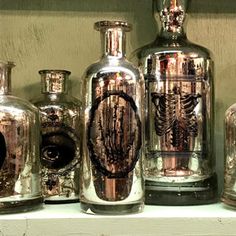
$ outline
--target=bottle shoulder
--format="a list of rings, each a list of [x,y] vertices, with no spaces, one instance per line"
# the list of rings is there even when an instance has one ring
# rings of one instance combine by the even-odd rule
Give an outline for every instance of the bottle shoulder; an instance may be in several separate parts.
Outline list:
[[[207,60],[212,60],[212,55],[211,51],[203,46],[199,45],[187,40],[177,41],[169,41],[165,43],[164,43],[158,39],[153,42],[135,50],[132,54],[132,61],[138,60],[149,57],[150,56],[154,54],[157,55],[170,55],[178,52],[186,57],[203,58]]]
[[[33,113],[37,113],[38,111],[37,107],[27,100],[22,98],[11,95],[0,95],[0,107],[3,108],[8,108],[9,110],[13,109],[11,110],[17,109],[17,111],[21,111],[20,110],[23,112],[25,111],[29,112],[29,111]]]
[[[96,77],[100,74],[109,73],[117,73],[122,72],[128,74],[137,78],[137,80],[140,76],[140,72],[139,68],[126,59],[124,59],[104,58],[97,62],[90,65],[86,70],[84,74],[84,78],[87,79],[85,78],[89,79],[93,77]]]
[[[230,117],[234,116],[236,119],[235,115],[236,117],[236,103],[233,104],[226,110],[225,115],[226,119],[228,117]]]
[[[41,96],[34,100],[32,100],[32,102],[36,107],[55,106],[62,106],[70,108],[73,107],[80,107],[82,106],[82,102],[78,99],[72,96],[66,94],[59,96],[55,94],[42,94]]]

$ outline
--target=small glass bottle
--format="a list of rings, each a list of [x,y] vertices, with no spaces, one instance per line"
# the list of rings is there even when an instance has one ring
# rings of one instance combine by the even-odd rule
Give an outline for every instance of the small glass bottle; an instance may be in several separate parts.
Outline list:
[[[223,194],[221,199],[225,204],[236,207],[236,154],[236,104],[234,104],[228,108],[225,115],[225,142],[224,146],[225,158],[225,168],[224,181],[224,185]]]
[[[209,51],[205,48],[192,43],[187,39],[183,26],[187,8],[188,0],[154,0],[154,11],[160,27],[160,33],[154,42],[136,51],[135,56],[136,63],[140,66],[145,78],[145,105],[146,109],[145,130],[145,159],[144,163],[145,189],[146,193],[145,198],[147,204],[182,205],[200,204],[209,203],[216,201],[217,193],[217,179],[214,164],[215,160],[213,143],[214,115],[213,107],[214,103],[213,73],[212,68],[213,63]]]
[[[62,203],[75,202],[79,201],[79,169],[81,153],[82,130],[81,123],[81,102],[72,96],[68,95],[67,82],[70,72],[65,70],[40,70],[39,73],[41,76],[41,89],[42,93],[41,97],[33,102],[39,109],[40,113],[42,142],[41,151],[42,177],[43,192],[45,203]]]
[[[11,71],[14,66],[14,64],[10,62],[0,62],[0,213],[8,213],[32,210],[40,206],[42,202],[42,197],[40,175],[39,150],[39,142],[40,138],[39,129],[39,116],[37,108],[25,100],[15,97],[11,95]]]
[[[114,214],[123,214],[127,213],[138,212],[143,209],[143,183],[141,166],[141,162],[142,148],[141,150],[142,139],[141,114],[142,82],[139,70],[126,60],[125,49],[125,32],[131,31],[131,27],[127,22],[117,21],[100,21],[95,24],[95,29],[101,32],[103,53],[102,57],[100,61],[87,68],[85,75],[85,124],[86,130],[84,138],[84,152],[82,164],[81,202],[82,211],[89,213]]]

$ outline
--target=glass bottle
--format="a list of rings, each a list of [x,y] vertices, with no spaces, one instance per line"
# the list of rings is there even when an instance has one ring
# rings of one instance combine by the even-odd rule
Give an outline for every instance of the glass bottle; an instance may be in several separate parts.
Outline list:
[[[66,203],[79,201],[79,169],[81,153],[82,130],[81,123],[81,102],[68,94],[68,89],[67,82],[70,72],[65,70],[40,70],[39,73],[41,76],[41,97],[33,102],[39,108],[40,114],[42,142],[41,151],[42,177],[43,192],[45,203]]]
[[[124,214],[134,212],[140,212],[143,208],[143,183],[141,166],[141,162],[142,148],[141,150],[142,139],[141,114],[142,82],[139,70],[127,61],[125,52],[126,44],[125,33],[131,30],[131,26],[127,22],[117,21],[100,21],[95,24],[95,29],[101,32],[103,53],[100,61],[88,67],[85,73],[85,124],[86,130],[84,138],[84,152],[82,164],[81,203],[82,212],[90,213],[113,214]]]
[[[235,157],[236,149],[236,104],[234,104],[228,108],[225,115],[225,142],[224,146],[225,158],[225,166],[224,181],[224,185],[223,194],[221,199],[225,204],[236,207],[236,155]]]
[[[213,63],[209,51],[205,48],[192,43],[187,38],[183,26],[187,10],[188,0],[154,0],[154,13],[161,29],[159,34],[154,42],[136,51],[134,58],[144,74],[145,84],[145,105],[146,109],[145,128],[145,158],[144,165],[145,187],[146,194],[145,199],[147,204],[184,205],[210,203],[216,201],[217,187],[217,177],[215,173],[214,160],[215,159],[213,145],[214,114],[213,109],[214,102],[213,73],[212,69]]]
[[[27,101],[11,95],[11,71],[14,66],[12,62],[1,62],[0,63],[0,213],[8,213],[32,210],[40,206],[42,202],[42,197],[40,177],[39,148],[39,139],[40,135],[38,130],[39,124],[39,117],[38,110],[31,104]]]

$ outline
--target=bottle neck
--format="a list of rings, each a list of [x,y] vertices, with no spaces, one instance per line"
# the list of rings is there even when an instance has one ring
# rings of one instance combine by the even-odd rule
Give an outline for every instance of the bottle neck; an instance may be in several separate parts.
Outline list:
[[[0,95],[7,95],[11,94],[11,71],[14,66],[14,64],[10,62],[0,62]]]
[[[187,39],[186,33],[185,33],[184,29],[182,29],[179,31],[167,31],[163,29],[162,28],[158,37],[162,39],[170,40],[174,40],[178,41],[179,40],[183,40]]]
[[[44,94],[66,94],[67,92],[67,80],[70,73],[69,71],[59,70],[43,70],[38,72],[41,74],[41,92]]]
[[[101,32],[102,42],[102,49],[103,57],[107,57],[109,56],[117,58],[121,58],[126,56],[126,38],[125,31],[121,28],[107,28]]]
[[[186,16],[186,12],[188,0],[155,0],[156,2],[156,9],[154,9],[156,14],[155,14],[158,19],[161,30],[160,33],[160,38],[175,40],[182,39],[186,39],[186,35],[184,29],[184,21]]]

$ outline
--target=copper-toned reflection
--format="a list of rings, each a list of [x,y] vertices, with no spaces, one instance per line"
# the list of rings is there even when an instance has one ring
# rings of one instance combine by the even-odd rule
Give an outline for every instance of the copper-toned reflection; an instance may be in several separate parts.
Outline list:
[[[131,26],[128,23],[119,21],[102,21],[95,23],[95,28],[101,31],[103,43],[103,54],[101,60],[97,63],[91,65],[85,72],[85,87],[84,92],[86,92],[85,109],[85,123],[86,131],[84,137],[84,151],[82,167],[81,209],[87,213],[120,214],[142,211],[143,206],[143,185],[141,164],[142,146],[142,113],[141,111],[143,92],[141,76],[138,69],[125,59],[125,32],[130,30]]]
[[[146,183],[146,203],[151,204],[183,205],[188,204],[199,204],[212,202],[216,200],[217,192],[217,179],[214,167],[213,133],[214,127],[214,113],[213,108],[214,104],[213,79],[213,63],[211,59],[211,53],[205,48],[192,43],[187,38],[183,26],[186,14],[188,4],[188,0],[154,0],[154,13],[160,27],[160,31],[154,42],[136,51],[135,60],[140,67],[145,77],[145,106],[146,110],[145,129],[145,151],[144,172]]]
[[[61,70],[42,70],[39,72],[41,75],[41,81],[42,94],[40,98],[34,101],[35,105],[39,108],[41,121],[41,136],[42,140],[41,151],[42,176],[43,194],[47,203],[54,202],[73,202],[79,200],[79,167],[81,155],[82,128],[81,121],[81,102],[68,94],[68,77],[70,73],[69,71]]]
[[[5,213],[31,210],[40,205],[42,201],[40,168],[39,157],[39,144],[40,140],[39,131],[39,120],[37,108],[25,100],[10,95],[11,93],[11,70],[14,64],[7,62],[0,62],[0,212]]]

